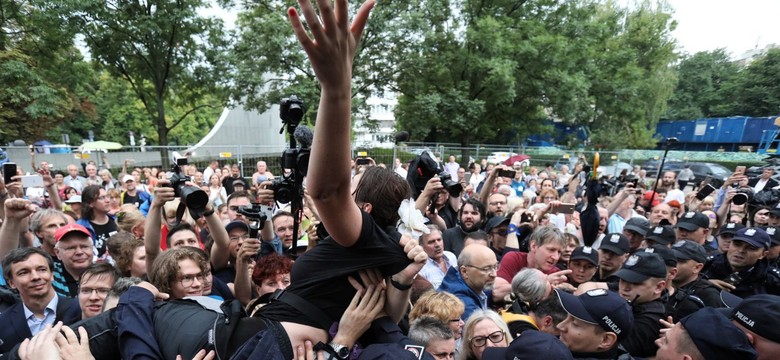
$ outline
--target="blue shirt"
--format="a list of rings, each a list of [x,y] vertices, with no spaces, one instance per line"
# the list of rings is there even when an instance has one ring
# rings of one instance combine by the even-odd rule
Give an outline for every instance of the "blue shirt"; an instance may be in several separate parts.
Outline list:
[[[56,317],[56,310],[58,303],[58,296],[55,294],[44,310],[44,317],[39,319],[35,315],[24,303],[23,308],[28,327],[33,335],[34,336],[40,332],[47,325],[53,325]]]

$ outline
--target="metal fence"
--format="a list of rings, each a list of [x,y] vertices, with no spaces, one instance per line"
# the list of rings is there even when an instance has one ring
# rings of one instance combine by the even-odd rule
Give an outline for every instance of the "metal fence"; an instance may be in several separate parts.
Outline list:
[[[391,166],[396,158],[406,163],[425,150],[429,150],[444,161],[451,155],[455,156],[458,163],[465,167],[471,162],[487,159],[494,153],[499,152],[529,155],[530,166],[543,167],[549,164],[558,167],[563,164],[573,164],[580,155],[591,162],[596,151],[579,149],[571,150],[554,147],[522,147],[483,145],[477,145],[464,148],[458,144],[439,143],[435,144],[413,143],[404,143],[392,148],[353,148],[353,157],[366,156],[373,158],[377,163]],[[257,161],[265,161],[270,171],[275,174],[283,172],[278,161],[283,150],[280,146],[252,145],[229,145],[197,147],[192,154],[185,154],[189,147],[179,146],[167,146],[170,155],[174,151],[189,156],[189,162],[202,170],[213,160],[218,160],[221,166],[236,164],[240,166],[242,176],[251,176],[256,170]],[[69,164],[75,164],[92,160],[100,164],[102,156],[107,159],[114,173],[118,173],[126,159],[133,159],[132,167],[158,167],[162,165],[161,155],[163,147],[151,146],[142,147],[125,147],[121,151],[95,152],[81,155],[77,153],[75,148],[52,148],[50,153],[36,153],[36,162],[47,161],[56,169],[64,171]],[[671,150],[668,159],[698,162],[715,162],[731,168],[737,165],[762,164],[763,156],[757,153],[735,152],[695,152]],[[649,160],[659,160],[663,155],[663,150],[622,150],[620,151],[600,151],[601,165],[614,167],[608,169],[608,173],[617,174],[624,168],[640,165]],[[8,161],[16,162],[22,169],[29,171],[31,158],[28,147],[6,147]]]

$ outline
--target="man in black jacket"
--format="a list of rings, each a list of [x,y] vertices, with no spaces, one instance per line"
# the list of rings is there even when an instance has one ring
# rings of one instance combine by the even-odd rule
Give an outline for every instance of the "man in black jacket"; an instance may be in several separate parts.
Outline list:
[[[46,252],[38,248],[19,248],[8,253],[2,263],[4,277],[11,288],[17,290],[22,301],[12,306],[0,315],[0,353],[5,353],[25,339],[33,336],[39,332],[47,325],[52,325],[59,321],[69,324],[80,320],[81,311],[77,300],[57,296],[52,285],[52,259]]]
[[[674,291],[667,304],[667,311],[676,321],[706,306],[718,308],[723,306],[720,297],[720,290],[710,282],[700,276],[701,271],[707,258],[705,249],[700,245],[690,241],[682,240],[673,245],[672,250],[677,260],[677,272],[672,281],[674,287]]]
[[[771,178],[774,174],[774,169],[771,167],[765,167],[761,175],[748,181],[748,186],[752,188],[755,193],[766,190],[771,190],[771,189],[780,185],[777,181]]]
[[[770,237],[763,228],[751,228],[740,229],[734,237],[730,245],[727,253],[715,255],[705,266],[703,274],[708,280],[720,288],[729,290],[733,294],[743,298],[753,295],[766,293],[780,296],[780,270],[769,266],[766,257],[771,241]]]
[[[620,278],[619,287],[619,293],[623,298],[631,303],[634,319],[633,327],[627,336],[621,341],[621,345],[634,357],[650,357],[656,353],[657,347],[654,341],[658,336],[662,327],[660,320],[666,318],[665,304],[667,295],[666,288],[667,269],[664,261],[660,255],[647,252],[638,252],[629,257],[623,267],[615,275]]]

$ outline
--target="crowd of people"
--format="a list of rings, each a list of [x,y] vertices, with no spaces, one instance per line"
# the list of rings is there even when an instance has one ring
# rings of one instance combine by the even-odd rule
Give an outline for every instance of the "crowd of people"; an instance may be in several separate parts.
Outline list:
[[[180,166],[190,185],[209,195],[204,208],[193,213],[180,210],[181,199],[166,173],[155,168],[133,168],[128,160],[115,178],[106,163],[70,164],[63,173],[33,159],[32,170],[43,176],[44,188],[23,188],[17,176],[0,185],[3,224],[0,230],[0,358],[19,359],[456,359],[770,359],[780,352],[780,230],[780,203],[735,200],[740,194],[770,200],[774,174],[770,167],[755,180],[738,170],[708,197],[687,173],[664,172],[657,186],[639,169],[621,174],[623,185],[607,193],[600,190],[605,185],[584,158],[572,167],[525,168],[523,164],[459,163],[454,155],[441,165],[453,182],[443,182],[440,176],[423,177],[415,163],[357,165],[350,155],[351,70],[353,58],[374,1],[364,2],[350,23],[346,0],[318,1],[319,16],[309,1],[301,0],[301,11],[288,10],[293,30],[311,62],[322,89],[301,211],[276,201],[272,174],[262,160],[249,181],[240,175],[238,165]],[[268,216],[247,216],[256,205],[269,210]]]

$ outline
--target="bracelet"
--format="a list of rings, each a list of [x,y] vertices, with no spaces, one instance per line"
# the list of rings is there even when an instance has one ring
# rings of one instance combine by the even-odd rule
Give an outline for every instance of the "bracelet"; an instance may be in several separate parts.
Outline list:
[[[216,212],[215,211],[212,207],[212,209],[208,211],[206,211],[203,213],[203,217],[207,217],[212,215]]]
[[[518,226],[515,225],[510,223],[507,230],[507,235],[512,234],[510,233],[515,233],[518,235],[520,234]]]
[[[394,287],[399,290],[404,291],[411,289],[412,285],[413,284],[404,285],[398,282],[391,277],[390,281],[393,287]]]

